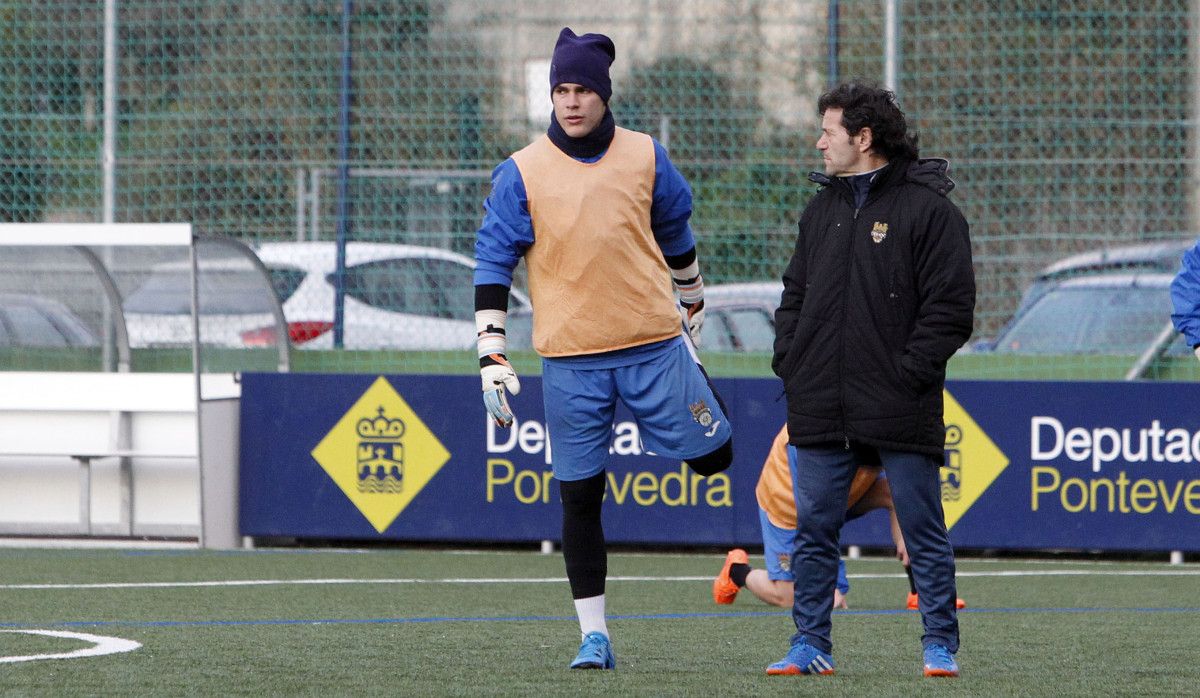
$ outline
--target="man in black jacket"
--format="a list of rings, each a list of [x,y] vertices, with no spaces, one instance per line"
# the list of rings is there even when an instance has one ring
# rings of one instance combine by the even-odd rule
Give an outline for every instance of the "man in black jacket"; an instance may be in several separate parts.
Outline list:
[[[824,156],[825,172],[808,177],[823,187],[802,213],[795,250],[783,277],[784,290],[776,318],[773,370],[784,382],[788,408],[789,447],[796,451],[794,479],[799,528],[791,566],[796,578],[793,616],[797,627],[788,656],[767,668],[767,674],[832,674],[831,608],[838,561],[838,534],[845,515],[849,486],[857,464],[876,456],[887,472],[901,529],[911,558],[923,623],[924,675],[957,676],[958,633],[954,558],[941,505],[939,468],[944,454],[943,392],[946,362],[972,333],[975,288],[967,221],[947,196],[953,186],[944,160],[918,159],[918,148],[890,91],[851,82],[821,95],[822,133],[816,145]]]

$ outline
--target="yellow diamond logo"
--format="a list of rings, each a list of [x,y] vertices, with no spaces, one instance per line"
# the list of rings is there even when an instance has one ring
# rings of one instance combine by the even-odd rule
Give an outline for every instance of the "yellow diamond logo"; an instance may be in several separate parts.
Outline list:
[[[953,397],[948,391],[944,391],[944,415],[946,427],[945,464],[941,469],[941,493],[947,528],[952,528],[1010,463],[1006,456]]]
[[[377,531],[383,533],[449,459],[450,453],[386,379],[380,376],[311,452],[312,456]]]

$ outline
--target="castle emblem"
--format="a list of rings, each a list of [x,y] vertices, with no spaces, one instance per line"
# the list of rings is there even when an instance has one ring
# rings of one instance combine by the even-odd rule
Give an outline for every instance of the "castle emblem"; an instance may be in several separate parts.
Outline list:
[[[404,465],[404,446],[401,441],[406,429],[404,421],[397,418],[387,419],[384,407],[380,406],[376,418],[361,418],[355,426],[358,438],[356,459],[357,467],[358,491],[364,493],[397,493],[403,491]]]
[[[873,242],[877,244],[882,242],[886,238],[888,231],[888,224],[876,221],[873,225],[871,235]]]
[[[689,404],[689,409],[692,415],[694,421],[705,427],[709,427],[713,422],[713,416],[711,410],[703,400],[693,404]]]

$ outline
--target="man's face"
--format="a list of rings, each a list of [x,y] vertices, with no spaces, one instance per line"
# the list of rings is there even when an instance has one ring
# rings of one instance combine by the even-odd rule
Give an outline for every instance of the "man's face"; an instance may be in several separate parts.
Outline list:
[[[552,97],[555,118],[568,136],[575,138],[587,136],[598,126],[606,111],[606,105],[597,93],[582,85],[571,83],[561,83],[553,88]]]
[[[869,171],[870,160],[868,156],[870,141],[870,130],[865,128],[853,136],[848,133],[842,124],[843,109],[839,108],[828,108],[822,117],[822,133],[815,146],[822,152],[826,174],[833,176],[842,176]],[[868,148],[863,148],[864,143]]]

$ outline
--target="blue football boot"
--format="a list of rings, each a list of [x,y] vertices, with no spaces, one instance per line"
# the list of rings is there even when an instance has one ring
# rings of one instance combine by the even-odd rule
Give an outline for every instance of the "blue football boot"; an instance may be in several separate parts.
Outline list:
[[[610,670],[615,669],[615,658],[609,638],[600,632],[593,631],[587,634],[584,638],[577,657],[570,664],[570,669],[593,669]]]
[[[959,667],[953,655],[946,646],[939,644],[932,644],[925,647],[923,652],[924,670],[924,677],[959,677]]]
[[[833,675],[835,667],[832,656],[817,649],[802,639],[793,645],[785,658],[767,667],[766,674],[771,675]]]

